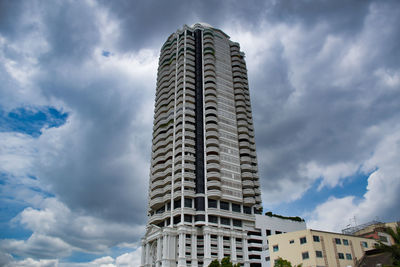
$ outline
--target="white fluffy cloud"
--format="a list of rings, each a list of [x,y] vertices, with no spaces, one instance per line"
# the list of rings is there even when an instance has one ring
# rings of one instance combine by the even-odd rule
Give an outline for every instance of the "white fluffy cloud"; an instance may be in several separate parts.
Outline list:
[[[400,132],[398,127],[394,134],[389,135],[380,142],[371,158],[367,160],[363,167],[366,172],[373,171],[368,178],[368,182],[367,191],[361,199],[350,196],[342,198],[329,198],[326,202],[319,205],[311,214],[311,219],[308,223],[308,227],[335,231],[339,231],[344,228],[350,223],[354,224],[354,217],[357,223],[364,223],[370,220],[377,218],[384,221],[394,221],[398,220],[397,213],[400,208],[400,197],[398,192],[400,191],[400,175],[398,170],[400,154]]]
[[[61,262],[57,259],[49,260],[42,259],[38,260],[35,260],[31,258],[27,258],[23,260],[14,260],[11,255],[4,253],[0,253],[0,264],[5,267],[69,267],[135,267],[140,266],[141,248],[137,248],[132,252],[123,254],[115,258],[109,256],[101,257],[89,262],[85,263],[75,263],[69,262],[67,263]]]
[[[320,178],[322,187],[339,187],[356,172],[370,173],[367,191],[361,199],[355,196],[339,198],[333,196],[309,214],[311,227],[337,230],[354,215],[361,221],[378,216],[389,219],[399,216],[398,179],[399,103],[400,68],[398,63],[399,11],[398,2],[328,1],[313,3],[306,1],[273,1],[255,5],[234,1],[209,4],[205,1],[170,2],[158,9],[149,2],[127,2],[109,5],[107,1],[87,0],[72,4],[68,1],[54,1],[50,3],[8,1],[0,4],[0,107],[5,113],[16,108],[54,107],[69,114],[66,123],[58,128],[43,128],[39,137],[13,132],[0,132],[0,171],[6,182],[0,185],[4,197],[21,205],[23,209],[10,223],[33,233],[27,240],[5,239],[0,242],[3,252],[0,259],[12,266],[74,266],[70,263],[50,259],[51,255],[61,258],[76,251],[100,253],[98,259],[78,266],[138,266],[139,250],[116,257],[105,256],[110,248],[131,246],[137,243],[143,231],[146,218],[147,190],[151,140],[151,133],[158,50],[169,34],[185,23],[206,21],[223,30],[241,44],[242,50],[246,51],[264,206],[297,200]],[[27,258],[17,261],[11,258],[11,253]],[[170,13],[179,14],[171,18]]]
[[[248,27],[239,23],[230,23],[227,27],[232,39],[239,42],[247,57],[258,151],[258,157],[262,179],[264,205],[270,207],[276,204],[298,200],[320,178],[319,189],[326,187],[332,188],[339,186],[359,172],[370,173],[364,167],[373,153],[377,153],[378,144],[388,136],[396,133],[399,114],[394,99],[399,99],[398,81],[399,65],[389,63],[396,46],[393,40],[398,34],[398,29],[393,24],[398,12],[391,9],[390,5],[374,3],[366,6],[362,14],[348,31],[355,30],[357,34],[350,34],[333,22],[342,18],[337,8],[340,4],[332,6],[332,13],[309,24],[304,22],[319,16],[302,17],[306,4],[302,3],[290,23],[285,23],[282,19],[277,21],[267,16],[259,21],[258,26]]]

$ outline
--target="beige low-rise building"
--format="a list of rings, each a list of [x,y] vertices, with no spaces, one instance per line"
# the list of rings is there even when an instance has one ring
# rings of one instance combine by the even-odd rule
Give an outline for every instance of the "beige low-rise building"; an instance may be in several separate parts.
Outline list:
[[[341,267],[356,266],[357,260],[360,260],[366,250],[373,249],[376,242],[375,240],[343,234],[308,229],[305,230],[269,236],[269,254],[270,266],[274,266],[275,259],[281,258],[289,261],[294,265],[302,264],[303,267]]]

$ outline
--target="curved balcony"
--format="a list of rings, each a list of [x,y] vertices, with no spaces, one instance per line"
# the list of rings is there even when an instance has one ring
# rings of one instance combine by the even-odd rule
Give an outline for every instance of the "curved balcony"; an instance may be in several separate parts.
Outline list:
[[[210,138],[206,139],[206,146],[208,147],[210,146],[219,147],[219,142],[217,138]]]
[[[211,163],[215,163],[219,164],[220,160],[218,155],[207,155],[206,158],[207,164]]]
[[[216,87],[214,84],[207,84],[205,87],[205,95],[211,94],[217,96],[217,92]]]
[[[173,127],[170,127],[167,132],[160,134],[154,138],[152,143],[153,147],[153,151],[156,150],[161,147],[165,147],[167,144],[171,142],[170,137],[172,137],[173,133]]]
[[[253,180],[253,176],[251,172],[242,172],[241,174],[242,180]]]
[[[215,73],[211,71],[208,71],[207,74],[210,76],[206,76],[206,73],[203,75],[205,75],[204,79],[204,83],[206,84],[210,82],[216,84],[216,82]]]
[[[239,137],[239,141],[241,139],[245,139],[245,140],[250,138],[251,137],[247,134],[239,134],[238,139]]]
[[[221,176],[219,172],[220,171],[207,171],[207,180],[209,181],[216,180],[220,181],[221,180]]]
[[[217,189],[213,189],[211,190],[207,190],[207,196],[210,197],[219,199],[222,195],[222,194],[221,190]]]
[[[206,164],[207,168],[207,172],[218,172],[220,169],[220,164],[216,163],[208,163]]]
[[[213,146],[209,146],[207,147],[206,148],[206,152],[207,154],[212,153],[210,154],[217,153],[219,154],[219,147]]]
[[[185,146],[185,150],[184,148],[185,153],[190,153],[195,154],[195,150],[194,147],[191,147]]]
[[[215,102],[217,105],[218,101],[217,103],[217,97],[216,97],[213,95],[208,95],[206,96],[205,97],[205,103],[210,102]]]
[[[243,125],[242,121],[238,121],[238,134],[248,134],[249,132],[248,128],[244,126],[241,125]],[[239,122],[241,122],[240,124],[239,126]]]
[[[184,181],[184,187],[195,188],[195,182],[191,181]]]
[[[169,168],[168,169],[162,172],[160,172],[154,175],[151,175],[152,182],[153,181],[157,181],[155,180],[163,179],[168,176],[171,175],[172,170],[173,169]]]
[[[193,179],[194,181],[195,177],[195,174],[194,173],[185,171],[184,174],[184,178],[187,179]]]
[[[204,65],[206,66],[210,64],[211,65],[215,66],[215,59],[211,58],[206,58],[208,59],[204,59]]]
[[[243,189],[243,196],[246,197],[250,197],[255,195],[255,193],[253,189],[247,188],[245,189]]]
[[[185,169],[189,171],[195,171],[195,165],[190,163],[185,163]]]
[[[216,115],[217,114],[210,113],[212,114],[207,114],[209,115],[205,116],[205,120],[206,124],[209,123],[215,122],[213,123],[217,124],[218,123],[218,119]]]
[[[253,167],[249,164],[241,164],[241,168],[242,172],[244,172],[249,171],[249,172],[253,171]]]
[[[255,203],[255,198],[253,197],[244,197],[243,199],[243,203],[247,205],[251,204],[252,205],[256,204]]]
[[[217,109],[217,103],[214,101],[209,101],[211,102],[206,102],[205,105],[206,110],[208,107],[212,107],[216,109]]]
[[[247,141],[240,141],[239,143],[240,153],[246,153],[250,154],[250,149],[249,151],[250,145],[251,144]]]
[[[219,138],[219,134],[218,131],[214,130],[208,130],[210,131],[206,131],[206,138],[217,138],[217,139]]]
[[[252,158],[247,156],[244,156],[240,158],[241,163],[244,164],[251,164],[252,160]]]
[[[150,181],[151,185],[151,187],[150,185],[151,190],[161,188],[165,188],[170,189],[171,180],[171,176],[167,176],[166,178],[159,180],[154,181],[152,180]]]
[[[247,154],[252,155],[252,151],[250,149],[246,148],[241,148],[241,144],[239,145],[240,147],[240,154]],[[247,142],[239,142],[242,143],[249,143]]]
[[[210,63],[207,64],[205,64],[204,67],[204,72],[211,75],[214,75],[215,78],[216,69],[214,64]],[[208,61],[209,63],[209,60]]]
[[[172,164],[172,160],[171,159],[161,164],[156,164],[156,166],[155,166],[151,169],[151,173],[154,175],[158,173],[158,172],[162,172],[168,168]]]
[[[188,190],[185,189],[184,192],[184,196],[186,197],[190,197],[195,198],[196,196],[195,190],[194,189]]]
[[[218,180],[210,180],[208,181],[207,182],[207,186],[208,190],[218,189],[219,191],[221,188],[221,182]]]
[[[251,180],[246,180],[242,181],[242,184],[243,188],[253,188],[254,186],[254,182]]]
[[[205,111],[205,115],[206,117],[211,116],[212,116],[216,117],[217,115],[217,111],[213,109],[206,109]]]
[[[206,125],[206,131],[216,130],[217,132],[218,128],[218,123],[217,123],[214,121],[209,121],[211,122],[207,122]]]
[[[164,198],[162,197],[156,197],[158,198],[151,199],[149,202],[149,207],[152,209],[157,209],[163,206],[164,204]]]

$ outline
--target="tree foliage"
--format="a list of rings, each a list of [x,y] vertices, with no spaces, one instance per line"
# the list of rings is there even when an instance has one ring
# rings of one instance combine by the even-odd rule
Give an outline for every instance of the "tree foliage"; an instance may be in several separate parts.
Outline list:
[[[305,221],[304,219],[297,216],[294,217],[290,216],[284,216],[272,213],[273,212],[269,211],[264,214],[267,216],[272,217],[276,217],[281,219],[285,219],[299,222],[303,222]]]
[[[302,265],[303,264],[292,266],[291,262],[287,260],[285,260],[279,257],[275,262],[274,267],[301,267]]]
[[[400,228],[398,225],[395,230],[389,227],[385,228],[385,232],[389,234],[395,242],[390,246],[389,246],[381,242],[375,245],[375,248],[380,249],[380,250],[389,252],[392,254],[393,264],[396,266],[400,266]]]
[[[226,257],[221,260],[221,263],[216,259],[211,262],[208,267],[240,267],[240,263],[234,264],[230,261],[230,257]]]

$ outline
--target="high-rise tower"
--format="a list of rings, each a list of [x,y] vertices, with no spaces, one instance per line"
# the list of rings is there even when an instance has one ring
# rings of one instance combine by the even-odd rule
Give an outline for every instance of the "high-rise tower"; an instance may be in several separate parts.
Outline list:
[[[207,266],[214,259],[229,256],[233,262],[239,262],[246,266],[250,266],[252,255],[248,245],[248,234],[255,228],[255,214],[260,214],[262,210],[252,117],[244,53],[240,52],[239,44],[231,41],[225,33],[206,24],[196,24],[191,27],[186,26],[171,35],[162,47],[159,61],[155,107],[150,181],[147,231],[142,243],[142,266]]]

